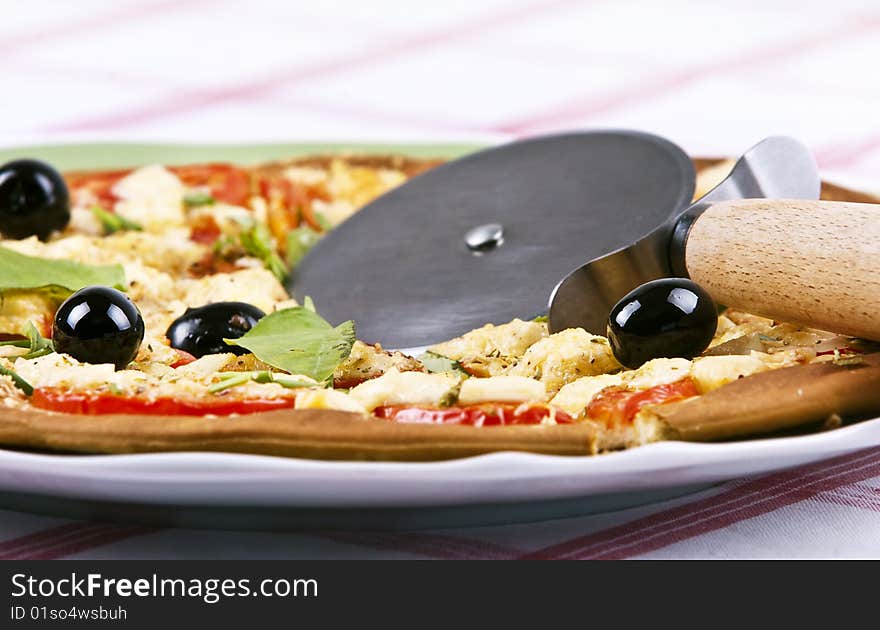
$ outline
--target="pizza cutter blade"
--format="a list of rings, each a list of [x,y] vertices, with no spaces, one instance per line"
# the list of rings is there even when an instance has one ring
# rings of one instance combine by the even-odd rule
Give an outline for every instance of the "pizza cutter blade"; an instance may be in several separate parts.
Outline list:
[[[556,287],[550,297],[549,324],[551,333],[574,327],[581,327],[595,334],[606,334],[607,317],[613,306],[630,291],[645,282],[663,277],[678,276],[689,277],[684,265],[683,248],[689,226],[706,209],[719,202],[738,199],[818,199],[821,183],[815,161],[809,149],[794,139],[780,136],[768,138],[749,149],[738,161],[726,179],[683,212],[667,219],[626,247],[596,258],[570,272]]]
[[[516,317],[529,318],[545,311],[549,288],[581,261],[624,247],[685,207],[692,198],[695,176],[691,161],[679,147],[657,136],[631,131],[598,131],[538,137],[475,153],[427,172],[370,203],[323,238],[301,262],[288,287],[295,299],[311,296],[320,312],[333,324],[354,318],[360,339],[393,348],[409,348],[449,339],[489,322],[504,323]]]

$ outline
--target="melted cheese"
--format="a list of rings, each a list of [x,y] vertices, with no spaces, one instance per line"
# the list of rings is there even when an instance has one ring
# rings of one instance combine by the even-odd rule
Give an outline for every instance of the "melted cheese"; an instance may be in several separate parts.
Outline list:
[[[636,370],[622,373],[624,383],[629,389],[641,390],[676,382],[690,375],[691,364],[689,360],[681,358],[658,358],[647,362]]]
[[[47,334],[55,311],[61,301],[40,292],[20,291],[5,291],[0,294],[0,333],[20,335],[25,335],[28,321],[32,321],[43,334]]]
[[[182,300],[188,307],[196,307],[215,302],[228,301],[239,301],[249,303],[266,312],[271,312],[277,302],[287,300],[288,296],[283,287],[275,276],[265,268],[253,268],[229,273],[220,273],[193,280],[179,282],[184,289]]]
[[[546,390],[542,382],[529,378],[514,376],[497,376],[486,378],[469,378],[462,383],[459,395],[458,402],[464,405],[488,402],[511,402],[544,401],[546,397]]]
[[[474,362],[489,362],[493,359],[500,359],[499,371],[523,355],[530,346],[547,336],[547,325],[542,323],[515,319],[507,324],[499,325],[488,324],[480,328],[471,331],[460,337],[431,347],[430,351],[466,364]],[[494,374],[495,370],[490,368],[489,372]]]
[[[396,368],[392,368],[380,377],[363,383],[353,388],[348,394],[370,411],[379,406],[405,404],[438,406],[454,395],[460,379],[448,374],[433,374],[417,372],[399,372]]]
[[[614,371],[620,368],[606,339],[588,333],[581,328],[565,330],[540,340],[529,348],[518,362],[508,370],[508,374],[536,378],[543,382],[551,394],[559,391],[565,384],[584,376],[590,376]]]
[[[296,397],[295,409],[330,409],[355,412],[358,413],[366,413],[366,408],[360,401],[353,397],[342,392],[330,389],[316,389],[299,392]]]
[[[135,170],[114,185],[112,191],[120,200],[115,204],[114,211],[121,216],[138,224],[146,231],[158,232],[172,226],[179,226],[185,224],[185,216],[183,202],[185,187],[176,176],[161,166],[148,166]]]
[[[757,356],[749,355],[732,355],[728,356],[711,356],[694,359],[690,374],[696,382],[701,393],[709,392],[737,379],[769,369],[767,365]]]

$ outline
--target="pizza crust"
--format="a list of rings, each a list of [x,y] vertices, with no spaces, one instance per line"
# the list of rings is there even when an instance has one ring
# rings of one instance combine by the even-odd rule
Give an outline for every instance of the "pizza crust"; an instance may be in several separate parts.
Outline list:
[[[23,448],[83,453],[136,453],[182,451],[216,451],[319,459],[419,461],[451,459],[500,451],[522,451],[559,455],[588,455],[597,450],[597,430],[589,425],[500,426],[483,429],[474,426],[405,424],[370,418],[354,413],[329,410],[284,410],[232,417],[120,415],[86,416],[48,412],[30,408],[4,410],[0,419],[0,443]]]

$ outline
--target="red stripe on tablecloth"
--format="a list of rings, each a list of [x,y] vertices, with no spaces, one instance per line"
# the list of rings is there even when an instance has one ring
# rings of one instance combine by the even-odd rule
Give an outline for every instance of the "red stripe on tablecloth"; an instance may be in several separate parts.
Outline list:
[[[114,527],[102,532],[96,532],[90,536],[85,536],[76,540],[71,540],[59,545],[44,548],[36,552],[29,553],[26,558],[19,559],[46,560],[61,559],[85,551],[135,537],[156,532],[158,529],[142,526],[124,526],[122,527]]]
[[[95,547],[133,536],[158,530],[144,527],[120,526],[109,524],[85,522],[87,523],[73,523],[47,529],[0,543],[0,560],[45,559],[52,559],[75,553],[82,549]]]
[[[480,16],[472,21],[410,37],[399,38],[375,49],[356,52],[309,65],[298,65],[260,79],[219,88],[185,92],[138,107],[94,117],[61,123],[46,130],[52,132],[94,130],[129,125],[184,112],[236,99],[251,99],[255,96],[267,93],[292,82],[346,72],[362,66],[375,64],[402,54],[423,48],[440,45],[492,28],[517,22],[543,12],[578,3],[579,0],[544,0],[537,2]]]
[[[173,11],[197,3],[203,3],[208,0],[162,0],[157,2],[143,3],[130,6],[125,6],[110,12],[87,17],[80,20],[71,20],[45,28],[17,33],[11,36],[0,38],[0,53],[9,54],[26,46],[37,44],[44,44],[48,41],[55,43],[61,38],[103,28],[139,18],[162,11]]]
[[[810,499],[813,501],[842,506],[846,507],[863,509],[876,512],[880,512],[880,489],[863,484],[854,484],[854,485],[820,493]]]
[[[880,16],[861,17],[840,23],[824,31],[781,44],[769,46],[732,58],[699,66],[650,80],[638,80],[631,87],[598,96],[591,94],[540,113],[506,123],[489,130],[504,133],[525,134],[578,121],[630,105],[637,105],[650,98],[654,98],[716,74],[737,71],[757,66],[764,67],[768,64],[794,57],[808,51],[830,44],[838,43],[845,37],[847,42],[853,38],[880,29]]]
[[[713,497],[656,513],[644,518],[602,531],[579,537],[526,554],[520,558],[541,559],[619,559],[643,554],[689,538],[695,537],[812,497],[818,493],[861,481],[880,474],[880,448],[859,452],[749,481]]]
[[[471,559],[511,559],[521,554],[521,550],[479,540],[443,535],[437,535],[415,532],[388,533],[384,532],[360,532],[329,531],[316,534],[323,538],[342,543],[370,547],[377,549],[410,553],[420,555],[426,558],[462,560]]]
[[[17,551],[24,547],[33,546],[38,546],[47,542],[51,543],[57,540],[74,535],[81,535],[83,531],[91,530],[101,525],[96,523],[88,523],[74,522],[40,531],[4,541],[0,542],[0,554],[5,554],[11,552]]]

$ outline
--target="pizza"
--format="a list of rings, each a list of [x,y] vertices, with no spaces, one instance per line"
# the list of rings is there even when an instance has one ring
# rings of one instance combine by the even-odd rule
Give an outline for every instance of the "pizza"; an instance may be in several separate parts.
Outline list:
[[[332,459],[434,460],[507,450],[569,455],[605,453],[668,439],[713,440],[825,428],[880,412],[880,355],[873,343],[727,309],[720,312],[700,288],[680,278],[637,289],[645,305],[672,290],[687,291],[704,306],[673,334],[661,331],[647,341],[614,324],[607,337],[572,328],[551,335],[543,318],[491,323],[411,356],[357,337],[355,321],[334,326],[320,316],[320,304],[294,302],[284,289],[289,273],[320,238],[371,200],[441,162],[394,156],[339,155],[300,158],[250,166],[225,163],[166,165],[60,174],[49,164],[24,158],[0,167],[0,446],[65,452],[114,453],[173,451],[220,451]],[[699,162],[698,195],[727,173],[727,162]],[[824,193],[839,199],[858,193],[827,187]]]

